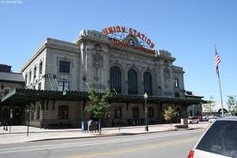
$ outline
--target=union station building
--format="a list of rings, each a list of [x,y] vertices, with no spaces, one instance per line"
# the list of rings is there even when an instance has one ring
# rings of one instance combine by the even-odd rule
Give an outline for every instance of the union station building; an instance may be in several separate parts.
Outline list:
[[[83,110],[90,102],[87,96],[87,84],[91,85],[99,94],[109,90],[114,94],[109,98],[110,112],[102,121],[102,126],[135,125],[143,125],[145,118],[145,101],[144,94],[147,92],[148,124],[164,123],[163,113],[165,108],[171,105],[179,112],[173,121],[178,122],[182,118],[187,118],[190,114],[188,107],[195,105],[200,106],[203,101],[201,96],[195,96],[191,93],[185,90],[184,81],[184,71],[182,67],[174,65],[175,58],[168,51],[155,49],[155,44],[144,34],[132,28],[128,28],[121,26],[104,28],[103,31],[87,30],[82,30],[75,42],[68,42],[56,39],[49,38],[34,52],[32,57],[28,60],[22,68],[21,72],[25,81],[25,88],[17,88],[2,97],[1,104],[10,109],[17,109],[22,115],[20,122],[24,125],[27,117],[31,126],[42,127],[48,128],[63,125],[67,125],[71,127],[81,127],[81,122],[91,119],[90,115]],[[192,115],[200,115],[202,110],[198,109],[196,111],[192,111]],[[10,116],[14,120],[14,113]]]

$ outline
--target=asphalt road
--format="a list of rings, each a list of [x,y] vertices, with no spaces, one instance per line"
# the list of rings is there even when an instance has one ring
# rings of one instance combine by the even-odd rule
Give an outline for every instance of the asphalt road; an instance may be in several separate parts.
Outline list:
[[[104,137],[72,139],[45,141],[32,142],[15,144],[0,145],[0,158],[66,158],[133,158],[158,158],[156,157],[165,158],[183,158],[187,157],[189,150],[194,144],[200,136],[203,130],[187,130],[183,131],[176,131],[153,133],[148,134],[132,135],[122,136]]]

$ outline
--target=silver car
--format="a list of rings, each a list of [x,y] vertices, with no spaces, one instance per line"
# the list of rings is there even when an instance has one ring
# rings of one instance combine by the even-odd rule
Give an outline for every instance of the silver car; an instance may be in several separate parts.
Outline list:
[[[237,158],[237,119],[236,115],[231,117],[227,117],[218,119],[213,122],[210,126],[204,133],[198,141],[197,143],[189,153],[188,158]]]

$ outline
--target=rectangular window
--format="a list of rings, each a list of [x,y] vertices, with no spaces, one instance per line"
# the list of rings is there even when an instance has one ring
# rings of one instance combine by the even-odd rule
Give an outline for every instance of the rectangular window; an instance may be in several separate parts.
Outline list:
[[[122,118],[122,112],[121,108],[116,108],[114,111],[114,118]]]
[[[39,83],[38,86],[38,90],[41,90],[41,83]]]
[[[70,73],[70,63],[71,62],[65,61],[60,60],[59,63],[59,72],[64,73]]]
[[[29,75],[29,84],[31,82],[32,72],[30,70]]]
[[[69,91],[69,82],[63,81],[59,81],[58,84],[58,91],[65,91],[63,90]]]
[[[28,82],[27,78],[28,80],[28,75],[26,73],[25,78],[25,83],[27,86],[27,80]]]
[[[39,74],[43,74],[42,73],[43,62],[41,61],[39,65]]]
[[[68,119],[68,113],[69,111],[68,106],[62,105],[63,106],[59,106],[58,109],[58,119]]]
[[[137,107],[133,107],[132,110],[132,115],[133,113],[132,117],[135,118],[139,117],[139,109]]]
[[[38,67],[34,67],[34,70],[33,75],[34,73],[33,78],[36,78],[37,68]]]
[[[174,86],[178,88],[179,86],[179,80],[177,79],[175,79],[174,84]]]

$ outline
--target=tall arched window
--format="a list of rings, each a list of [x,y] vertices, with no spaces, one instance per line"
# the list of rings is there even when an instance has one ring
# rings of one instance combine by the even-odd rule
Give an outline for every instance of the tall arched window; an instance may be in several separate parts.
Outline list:
[[[152,81],[151,74],[149,72],[145,72],[143,76],[144,84],[144,93],[145,91],[148,95],[152,95]]]
[[[121,93],[121,72],[119,67],[115,66],[113,66],[112,68],[111,66],[110,73],[110,88],[113,89],[113,88],[115,89],[117,93]]]
[[[138,85],[137,74],[135,70],[134,69],[130,69],[128,72],[128,93],[131,94],[138,94]]]

